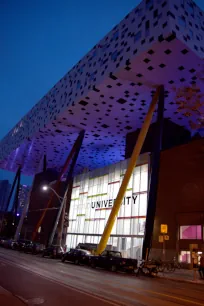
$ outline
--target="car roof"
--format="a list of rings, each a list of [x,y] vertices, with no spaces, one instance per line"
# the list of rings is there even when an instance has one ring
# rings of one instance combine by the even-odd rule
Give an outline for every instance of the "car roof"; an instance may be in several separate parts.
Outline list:
[[[85,253],[90,253],[90,251],[89,250],[81,249],[77,249],[75,250],[81,251]]]

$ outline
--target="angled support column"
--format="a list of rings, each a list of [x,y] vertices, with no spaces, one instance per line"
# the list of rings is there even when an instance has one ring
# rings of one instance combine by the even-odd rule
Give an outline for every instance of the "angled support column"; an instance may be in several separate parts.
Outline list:
[[[11,199],[14,191],[15,186],[21,171],[21,168],[19,167],[16,173],[12,186],[11,190],[9,194],[8,201],[7,199],[6,211],[8,210]]]
[[[60,206],[55,222],[49,241],[49,245],[51,245],[53,242],[54,236],[57,229],[58,224],[59,224],[57,241],[57,245],[61,245],[62,243],[62,236],[63,232],[64,220],[66,210],[67,200],[67,196],[69,189],[69,185],[71,178],[72,178],[74,169],[78,156],[84,137],[85,131],[81,131],[77,140],[76,148],[75,151],[68,173],[66,181],[66,190],[64,195],[63,200]],[[61,216],[61,221],[60,219]],[[59,223],[60,220],[60,225]]]
[[[16,240],[17,241],[20,237],[21,232],[24,220],[26,216],[27,211],[29,206],[31,193],[32,191],[32,186],[30,190],[31,191],[29,191],[27,199],[24,207],[19,221],[18,226],[15,233],[14,240]]]
[[[66,200],[63,206],[63,208],[61,216],[61,220],[58,233],[58,239],[57,243],[58,245],[62,245],[62,239],[64,228],[64,222],[66,209],[69,216],[69,211],[70,202],[68,203],[68,197],[70,186],[72,183],[73,174],[74,170],[78,157],[83,141],[85,133],[84,129],[83,131],[80,132],[79,139],[77,144],[75,153],[73,158],[67,175],[66,182],[67,189],[66,190]]]
[[[142,148],[144,142],[150,125],[152,120],[153,115],[158,99],[161,90],[161,86],[160,85],[157,89],[155,94],[150,105],[149,109],[144,121],[143,125],[141,129],[136,143],[125,174],[121,185],[116,199],[105,228],[96,252],[99,254],[105,249],[109,238],[116,219],[120,208],[131,176],[135,167]]]
[[[157,193],[159,179],[160,157],[160,153],[162,145],[163,125],[164,102],[164,86],[161,86],[161,90],[160,90],[158,106],[157,115],[156,128],[154,140],[154,146],[151,158],[150,184],[148,202],[147,214],[146,218],[145,235],[143,245],[143,250],[142,255],[143,259],[148,259],[149,253],[151,246],[152,237],[154,225],[154,220],[156,211]]]
[[[55,184],[53,188],[57,193],[60,185],[61,179],[63,175],[66,171],[72,159],[76,149],[79,141],[80,141],[81,137],[81,131],[75,142],[72,148],[70,153],[69,154],[65,163],[59,175],[58,179]],[[32,240],[35,241],[35,240],[38,230],[42,223],[44,219],[46,213],[48,209],[51,205],[51,204],[53,200],[54,194],[53,192],[49,200],[46,208],[43,212],[33,232],[32,236]]]
[[[14,215],[15,216],[16,216],[19,202],[19,193],[20,187],[21,173],[21,169],[19,169],[19,174],[17,180],[16,194],[15,195],[14,204],[12,210],[12,211]]]

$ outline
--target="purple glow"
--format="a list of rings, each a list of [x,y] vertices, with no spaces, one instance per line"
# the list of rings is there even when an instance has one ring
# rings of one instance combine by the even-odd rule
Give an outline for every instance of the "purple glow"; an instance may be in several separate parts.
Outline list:
[[[16,216],[19,216],[21,214],[17,213]]]
[[[193,225],[189,226],[181,226],[180,229],[180,239],[202,239],[202,233],[201,226],[199,225]]]

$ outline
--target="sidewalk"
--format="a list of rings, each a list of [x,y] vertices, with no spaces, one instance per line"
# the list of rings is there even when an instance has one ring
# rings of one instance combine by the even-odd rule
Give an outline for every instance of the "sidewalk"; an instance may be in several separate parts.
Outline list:
[[[24,303],[19,299],[11,294],[11,293],[0,286],[0,305],[3,306],[25,306],[26,304]]]
[[[158,273],[158,277],[167,279],[172,280],[183,282],[193,283],[196,284],[200,284],[204,285],[204,280],[200,279],[200,276],[198,271],[196,271],[196,279],[194,279],[194,272],[193,270],[181,269],[177,269],[173,272],[160,272]]]

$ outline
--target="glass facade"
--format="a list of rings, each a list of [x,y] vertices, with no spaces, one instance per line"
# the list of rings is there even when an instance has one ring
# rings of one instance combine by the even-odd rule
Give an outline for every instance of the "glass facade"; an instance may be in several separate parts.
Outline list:
[[[98,244],[118,193],[127,165],[128,159],[119,163],[76,176],[74,180],[70,207],[69,224],[66,244],[68,248],[74,248],[80,243],[87,243]],[[148,182],[148,161],[145,157],[146,162],[135,167],[134,172],[130,180],[118,215],[108,243],[109,247],[115,250],[122,251],[124,256],[135,258],[141,257],[141,255],[147,208]]]

